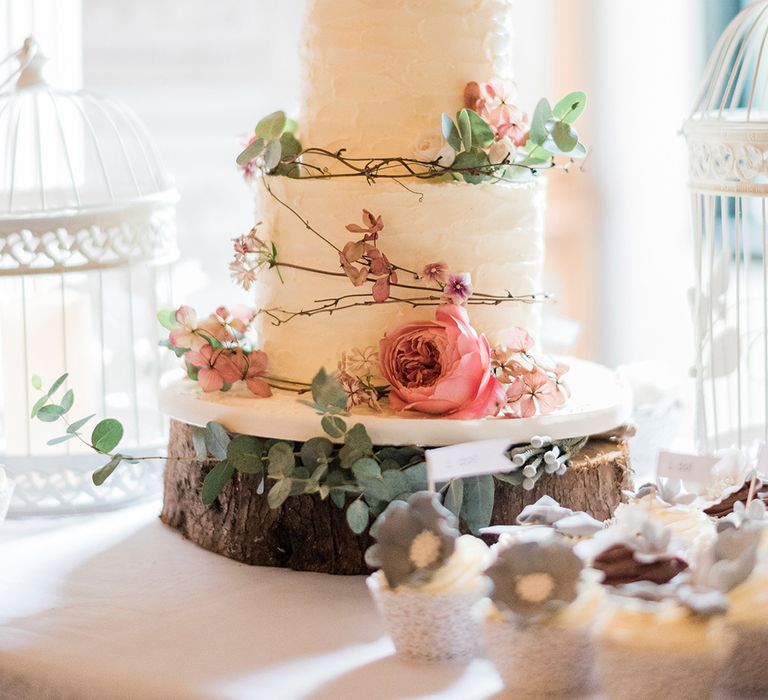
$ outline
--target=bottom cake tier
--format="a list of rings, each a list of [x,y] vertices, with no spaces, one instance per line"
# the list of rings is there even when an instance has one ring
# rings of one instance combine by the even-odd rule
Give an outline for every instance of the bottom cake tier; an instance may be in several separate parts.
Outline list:
[[[161,518],[164,523],[179,530],[183,535],[203,548],[247,564],[286,567],[296,570],[341,574],[364,574],[370,572],[364,561],[364,552],[372,542],[367,529],[359,536],[350,529],[344,511],[329,499],[321,500],[317,494],[292,496],[276,509],[270,507],[266,493],[259,493],[260,476],[236,473],[211,506],[204,505],[201,496],[203,480],[214,462],[169,459],[164,475],[165,489]],[[548,474],[541,477],[531,490],[499,481],[495,481],[495,496],[491,524],[511,524],[524,507],[547,494],[572,510],[583,510],[602,520],[610,517],[630,484],[629,450],[626,440],[593,437],[570,462],[568,470],[563,475]],[[186,457],[194,453],[193,426],[174,420],[171,425],[169,457]]]

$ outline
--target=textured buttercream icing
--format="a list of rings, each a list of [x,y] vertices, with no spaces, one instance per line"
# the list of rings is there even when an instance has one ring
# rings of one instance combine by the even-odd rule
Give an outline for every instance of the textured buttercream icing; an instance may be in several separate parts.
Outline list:
[[[452,272],[469,272],[476,292],[499,295],[529,295],[543,292],[541,279],[544,254],[544,222],[546,181],[540,178],[522,184],[407,181],[417,195],[388,179],[369,184],[363,178],[319,179],[266,178],[274,194],[311,223],[312,227],[339,248],[356,236],[345,229],[346,224],[359,222],[363,207],[384,218],[378,245],[395,265],[418,271],[430,262],[445,261]],[[383,303],[309,316],[299,316],[277,327],[266,314],[260,317],[262,346],[270,358],[271,372],[276,376],[308,382],[321,366],[334,371],[343,351],[376,346],[385,332],[407,321],[434,318],[435,306],[412,307],[402,303]],[[338,253],[309,230],[295,214],[275,200],[260,181],[257,185],[257,221],[261,221],[260,234],[277,245],[278,261],[340,273]],[[256,303],[259,308],[297,311],[318,307],[319,301],[357,293],[370,302],[370,284],[357,288],[344,276],[330,276],[281,267],[282,282],[275,270],[265,270],[256,286]],[[506,330],[522,325],[536,338],[539,332],[542,303],[505,302],[498,305],[469,305],[470,322],[494,344],[503,341]],[[420,292],[392,287],[392,296],[423,296]],[[409,283],[408,274],[400,272],[400,282]]]
[[[768,561],[755,569],[748,579],[731,590],[728,594],[729,608],[727,618],[731,621],[749,625],[757,625],[764,626],[768,625]]]
[[[459,106],[466,82],[512,77],[511,1],[507,0],[332,0],[310,0],[303,45],[304,87],[301,117],[303,143],[332,150],[345,147],[352,156],[411,156],[417,137],[426,130],[439,130],[441,112],[453,113]]]
[[[699,509],[680,506],[672,506],[663,504],[654,494],[650,494],[627,504],[619,504],[615,514],[616,518],[621,519],[624,512],[636,508],[641,508],[648,513],[652,520],[670,529],[687,547],[702,537],[714,537],[715,529],[712,520]]]
[[[624,600],[609,606],[601,622],[599,633],[601,641],[639,650],[654,650],[672,653],[678,652],[687,653],[727,648],[724,642],[726,632],[724,619],[718,617],[706,618],[698,618],[692,615],[684,608],[671,601],[659,603],[648,603],[630,600]]]

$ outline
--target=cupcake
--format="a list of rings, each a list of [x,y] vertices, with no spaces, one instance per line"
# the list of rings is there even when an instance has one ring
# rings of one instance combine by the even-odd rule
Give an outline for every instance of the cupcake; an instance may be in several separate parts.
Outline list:
[[[687,595],[673,596],[665,600],[651,601],[615,596],[603,614],[597,630],[597,669],[598,683],[609,700],[645,700],[658,697],[667,700],[698,700],[710,697],[717,684],[721,668],[730,654],[733,642],[722,613],[726,607],[719,594],[709,592],[698,594],[688,591]]]
[[[583,563],[570,545],[558,539],[549,539],[540,542],[528,541],[516,542],[501,550],[486,574],[492,582],[490,597],[475,606],[475,616],[482,625],[482,635],[486,653],[502,679],[506,689],[518,697],[539,697],[550,694],[557,695],[586,689],[590,686],[593,656],[591,625],[601,606],[602,594],[600,586],[585,577]]]
[[[482,573],[489,559],[489,548],[480,540],[469,535],[459,536],[455,516],[441,504],[437,495],[429,492],[418,492],[405,501],[393,501],[377,520],[373,529],[377,542],[366,553],[366,562],[373,568],[380,569],[367,579],[369,589],[399,656],[409,659],[430,662],[472,659],[478,652],[479,629],[471,614],[471,609],[485,594],[488,585]]]
[[[748,507],[735,508],[734,517],[718,522],[719,530],[708,577],[725,592],[730,606],[726,618],[735,635],[735,646],[726,666],[724,684],[744,697],[763,697],[768,695],[768,586],[768,564],[761,549],[766,534],[765,505],[759,501],[752,501]]]

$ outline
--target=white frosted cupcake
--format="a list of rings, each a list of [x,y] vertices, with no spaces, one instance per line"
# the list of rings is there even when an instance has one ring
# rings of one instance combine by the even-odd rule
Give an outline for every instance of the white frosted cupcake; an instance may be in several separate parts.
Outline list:
[[[768,567],[763,548],[766,534],[765,505],[759,501],[754,501],[747,507],[736,508],[729,518],[718,522],[719,529],[712,559],[709,577],[721,590],[726,591],[729,607],[726,618],[736,637],[736,643],[725,670],[725,685],[734,690],[744,697],[768,697]]]
[[[516,542],[499,551],[498,558],[486,573],[492,581],[491,598],[478,604],[474,612],[481,624],[486,655],[494,664],[507,690],[517,697],[536,697],[580,691],[590,687],[593,661],[593,646],[591,626],[601,606],[602,592],[598,584],[584,580],[582,561],[567,543],[553,539],[539,542]]]
[[[654,602],[617,598],[604,613],[598,629],[598,649],[597,658],[598,682],[607,698],[619,700],[647,700],[652,697],[667,700],[700,700],[711,696],[718,682],[720,671],[732,648],[733,640],[722,614],[697,614],[677,600]]]
[[[368,578],[367,584],[398,654],[404,658],[429,662],[472,659],[478,652],[479,629],[471,614],[472,607],[486,594],[487,583],[482,573],[488,562],[489,549],[482,541],[469,535],[459,536],[454,515],[441,505],[436,494],[422,492],[412,495],[408,502],[393,501],[376,522],[374,530],[378,542],[366,552],[366,560],[372,567],[381,569]]]

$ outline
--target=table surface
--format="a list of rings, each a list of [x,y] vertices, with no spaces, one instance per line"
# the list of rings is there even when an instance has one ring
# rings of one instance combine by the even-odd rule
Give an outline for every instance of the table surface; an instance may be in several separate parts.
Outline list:
[[[427,666],[395,659],[392,644],[384,633],[362,577],[340,577],[242,565],[198,548],[158,521],[159,504],[152,503],[114,513],[55,519],[9,520],[0,526],[0,698],[17,700],[107,698],[153,699],[354,698],[488,698],[500,692],[501,684],[489,661],[478,659],[468,664]]]

